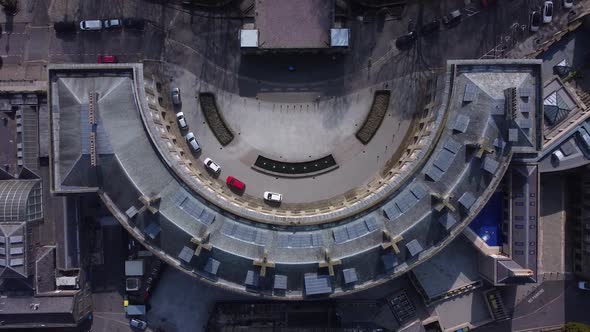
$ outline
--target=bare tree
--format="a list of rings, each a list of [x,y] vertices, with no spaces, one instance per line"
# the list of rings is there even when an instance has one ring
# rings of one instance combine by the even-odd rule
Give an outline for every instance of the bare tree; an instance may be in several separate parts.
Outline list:
[[[14,15],[17,13],[18,9],[18,0],[0,0],[0,4],[3,8],[6,14],[10,15]]]

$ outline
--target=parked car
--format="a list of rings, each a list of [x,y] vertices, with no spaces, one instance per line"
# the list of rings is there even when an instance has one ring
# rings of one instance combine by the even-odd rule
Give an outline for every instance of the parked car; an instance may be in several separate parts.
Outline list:
[[[177,121],[181,130],[185,130],[188,129],[188,125],[184,116],[183,112],[177,112],[176,115]]]
[[[171,95],[172,101],[174,105],[180,105],[181,103],[180,89],[178,88],[174,88],[172,89],[171,90]]]
[[[80,29],[83,30],[100,30],[103,28],[102,21],[98,20],[86,20],[80,22]]]
[[[272,192],[267,192],[269,191],[263,193],[265,194],[263,195],[264,199],[265,200],[270,202],[279,203],[282,201],[282,195],[278,193]]]
[[[192,151],[197,152],[198,152],[201,150],[200,146],[197,141],[193,133],[194,132],[189,132],[185,137],[186,140]]]
[[[75,32],[76,30],[76,23],[74,22],[68,22],[65,21],[61,22],[55,22],[54,25],[54,30],[58,33]]]
[[[148,302],[159,279],[161,274],[161,272],[164,266],[160,259],[156,259],[152,264],[150,272],[145,281],[145,287],[143,291],[143,304]]]
[[[103,25],[105,29],[110,29],[121,28],[122,26],[122,21],[119,19],[110,19],[108,20],[104,20]]]
[[[113,55],[98,55],[97,58],[97,63],[117,63],[118,61],[117,57]]]
[[[461,11],[459,10],[455,10],[443,17],[443,22],[447,27],[451,27],[455,26],[461,22],[462,16]]]
[[[412,31],[408,33],[397,38],[395,43],[397,48],[401,50],[404,50],[410,48],[414,43],[416,39],[416,31]]]
[[[553,9],[553,2],[551,1],[545,1],[543,11],[543,23],[549,23],[552,21]]]
[[[245,184],[234,177],[232,176],[228,176],[226,180],[226,184],[231,188],[240,191],[244,191],[246,186]]]
[[[135,18],[127,18],[123,19],[123,25],[125,28],[134,29],[143,30],[145,25],[145,21],[143,19]]]
[[[563,8],[568,9],[572,8],[574,3],[574,0],[562,0],[562,4]]]
[[[436,18],[432,20],[432,21],[425,24],[421,27],[420,31],[422,35],[428,35],[436,32],[439,31],[440,27],[440,21]]]
[[[590,290],[590,282],[586,281],[579,281],[578,284],[578,288],[582,290]]]
[[[130,320],[130,327],[140,330],[146,330],[148,326],[148,323],[145,321],[139,319],[133,318],[131,319]]]
[[[221,167],[212,160],[210,158],[206,158],[204,161],[204,165],[207,169],[216,174],[219,174],[221,171]]]
[[[541,23],[541,15],[539,11],[538,10],[534,10],[530,13],[529,22],[529,29],[531,32],[535,32],[539,30]]]

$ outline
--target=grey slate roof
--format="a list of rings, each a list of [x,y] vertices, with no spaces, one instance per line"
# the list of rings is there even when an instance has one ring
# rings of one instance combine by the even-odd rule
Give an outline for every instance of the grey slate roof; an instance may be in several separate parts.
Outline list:
[[[418,240],[416,239],[414,239],[407,243],[406,246],[411,256],[415,256],[424,250],[422,246]]]
[[[212,258],[208,258],[208,259],[204,267],[204,271],[212,275],[216,275],[218,271],[220,264],[220,262]]]
[[[309,296],[309,295],[313,295],[328,294],[332,292],[332,286],[330,276],[326,275],[319,275],[315,273],[308,273],[304,275],[305,290],[305,294]]]
[[[349,269],[345,269],[341,272],[343,273],[344,281],[347,284],[353,283],[359,280],[355,268],[347,268]]]
[[[466,209],[470,209],[473,204],[475,203],[476,199],[473,194],[469,192],[465,192],[459,199],[458,202]]]
[[[287,290],[287,281],[288,277],[284,275],[280,275],[276,274],[274,277],[274,281],[273,288],[279,290]]]
[[[189,247],[185,246],[184,246],[178,256],[181,260],[187,263],[190,263],[194,254],[194,250]]]
[[[244,284],[251,287],[258,287],[259,283],[259,272],[254,270],[248,270],[245,277]]]

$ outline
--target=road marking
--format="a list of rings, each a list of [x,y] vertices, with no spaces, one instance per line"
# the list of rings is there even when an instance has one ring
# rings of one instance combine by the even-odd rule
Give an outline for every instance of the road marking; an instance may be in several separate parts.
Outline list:
[[[536,293],[531,296],[527,302],[530,303],[531,303],[535,300],[542,294],[544,293],[544,289],[541,289],[536,292]]]

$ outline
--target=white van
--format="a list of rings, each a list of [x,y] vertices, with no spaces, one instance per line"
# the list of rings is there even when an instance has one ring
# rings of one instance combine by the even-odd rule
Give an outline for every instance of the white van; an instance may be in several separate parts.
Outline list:
[[[83,30],[100,30],[103,28],[102,21],[100,20],[87,20],[85,21],[81,21],[80,24],[80,29]]]

